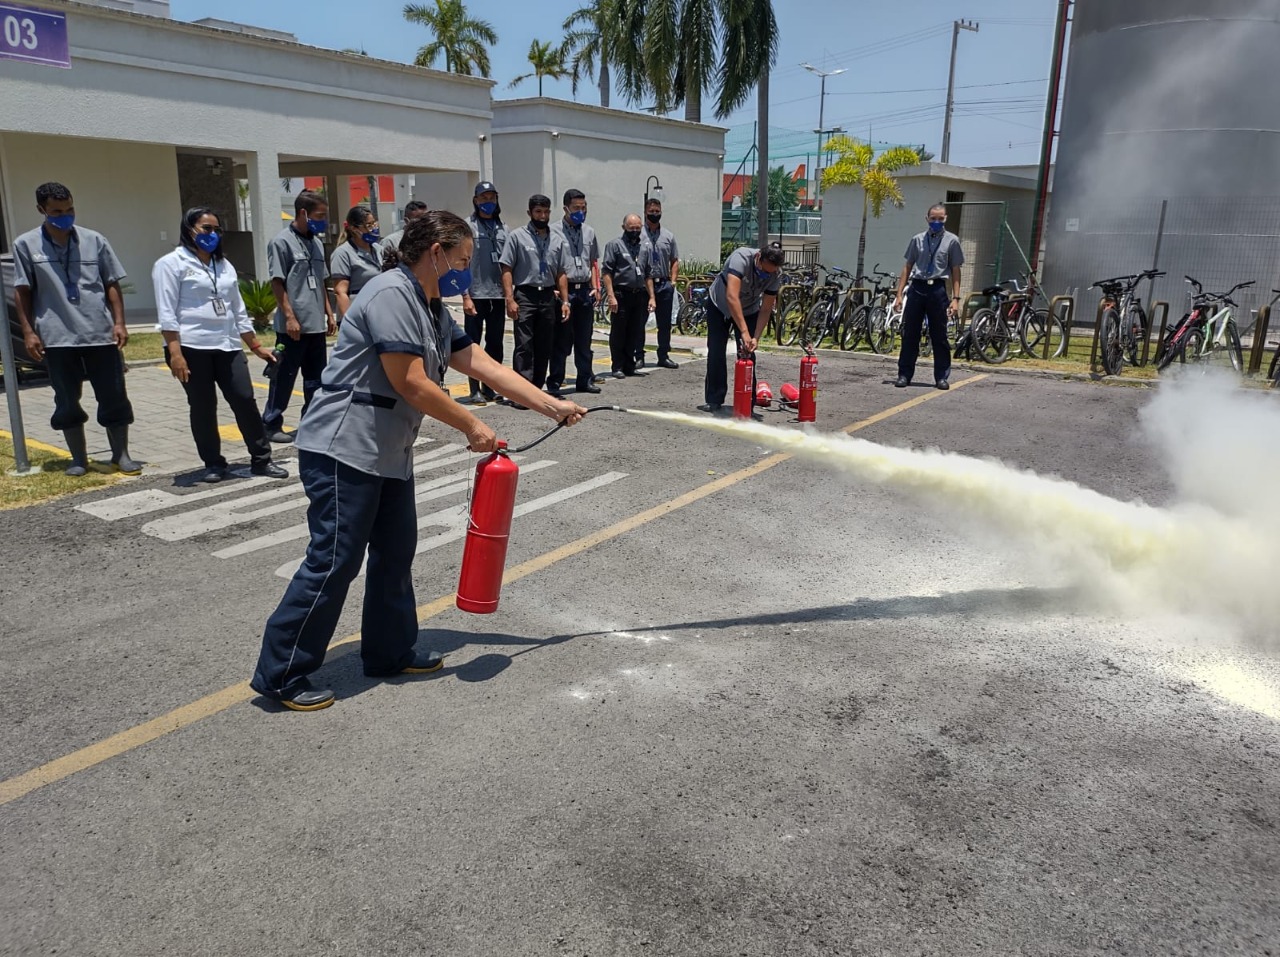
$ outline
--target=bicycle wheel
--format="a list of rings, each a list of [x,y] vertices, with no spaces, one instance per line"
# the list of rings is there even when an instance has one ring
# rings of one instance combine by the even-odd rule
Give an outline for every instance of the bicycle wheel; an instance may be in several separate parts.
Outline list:
[[[877,304],[871,308],[868,320],[869,334],[869,343],[873,352],[877,354],[886,354],[892,351],[894,343],[894,332],[890,325],[887,310],[881,305]]]
[[[844,306],[842,317],[841,339],[840,344],[842,350],[856,350],[864,338],[869,338],[868,321],[870,309],[865,305],[854,307],[852,303],[847,301]]]
[[[607,327],[611,325],[612,314],[609,308],[607,298],[602,296],[595,306],[594,313],[594,324],[598,327]]]
[[[1273,358],[1268,370],[1268,378],[1271,382],[1271,388],[1280,387],[1280,348],[1277,348],[1276,354]]]
[[[1119,316],[1115,309],[1109,308],[1104,311],[1101,323],[1099,341],[1100,360],[1106,375],[1120,375],[1123,367],[1124,357]]]
[[[1126,359],[1131,366],[1138,367],[1144,365],[1142,354],[1143,344],[1146,340],[1149,332],[1149,322],[1144,311],[1138,305],[1132,305],[1127,313],[1124,328],[1126,339]]]
[[[817,348],[826,337],[828,324],[828,312],[830,305],[829,300],[823,299],[814,303],[805,314],[802,324],[799,338],[802,345]]]
[[[798,298],[789,298],[778,314],[775,324],[775,333],[777,344],[785,346],[792,346],[796,344],[799,338],[805,313],[802,300]]]
[[[1058,358],[1063,355],[1067,341],[1065,326],[1061,318],[1055,314],[1051,318],[1047,309],[1037,309],[1024,315],[1026,320],[1020,325],[1018,333],[1021,346],[1024,353],[1032,358],[1042,358],[1044,354],[1045,336],[1049,337],[1049,350],[1050,358]]]
[[[1234,320],[1228,322],[1225,332],[1225,346],[1228,351],[1230,360],[1234,369],[1237,374],[1243,375],[1245,370],[1244,360],[1241,340]]]
[[[682,305],[676,321],[677,327],[681,335],[696,337],[706,336],[707,330],[706,316],[703,307],[687,302]]]
[[[1012,336],[1007,324],[992,309],[980,309],[973,317],[970,327],[972,335],[973,348],[984,361],[994,364],[1002,363],[1008,358],[1009,348]]]
[[[1182,353],[1182,349],[1184,334],[1182,330],[1182,322],[1177,326],[1168,330],[1164,338],[1158,346],[1155,361],[1157,371],[1161,371],[1168,367],[1174,360],[1185,362],[1185,357]]]

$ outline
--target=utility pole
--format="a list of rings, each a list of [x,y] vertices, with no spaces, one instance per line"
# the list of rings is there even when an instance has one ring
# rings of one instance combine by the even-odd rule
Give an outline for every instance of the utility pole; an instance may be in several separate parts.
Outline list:
[[[770,68],[767,63],[762,70],[758,82],[757,90],[758,102],[758,128],[757,215],[758,246],[762,248],[769,244],[769,105],[768,101],[770,72]]]
[[[815,209],[821,194],[821,176],[823,165],[823,144],[825,93],[825,81],[827,77],[839,75],[847,71],[844,67],[833,71],[821,71],[807,62],[800,65],[810,72],[820,77],[820,104],[819,125],[815,131],[818,135],[818,152],[815,167],[816,176],[815,180],[814,201]]]
[[[945,164],[949,162],[951,130],[954,107],[954,97],[955,75],[959,32],[963,29],[972,32],[979,32],[979,25],[976,21],[956,20],[953,24],[953,36],[951,50],[949,78],[941,153],[941,162]]]

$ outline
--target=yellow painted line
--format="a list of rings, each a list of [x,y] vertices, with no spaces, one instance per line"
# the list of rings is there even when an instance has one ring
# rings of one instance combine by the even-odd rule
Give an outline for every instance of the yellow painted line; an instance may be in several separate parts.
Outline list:
[[[25,444],[30,448],[50,453],[62,458],[70,458],[70,454],[66,450],[38,441],[27,436]],[[14,438],[11,433],[0,429],[0,437],[7,439],[12,443]]]
[[[264,391],[269,391],[269,384],[253,381],[252,383],[254,387]],[[293,390],[290,394],[301,398],[305,398],[304,392]]]
[[[47,785],[54,783],[251,699],[256,695],[246,682],[241,682],[14,777],[0,782],[0,807]],[[776,453],[740,470],[723,476],[672,499],[514,566],[504,573],[503,584],[513,583],[753,477],[791,459],[791,453]],[[868,417],[841,430],[849,435],[948,394],[935,390]],[[416,614],[420,622],[434,617],[454,607],[455,597],[451,592],[419,607]],[[361,638],[358,632],[330,643],[331,648],[353,643]],[[954,384],[951,391],[985,378],[987,374],[978,374]]]
[[[218,431],[221,438],[230,441],[238,441],[242,439],[242,435],[237,426],[228,424],[219,426]]]

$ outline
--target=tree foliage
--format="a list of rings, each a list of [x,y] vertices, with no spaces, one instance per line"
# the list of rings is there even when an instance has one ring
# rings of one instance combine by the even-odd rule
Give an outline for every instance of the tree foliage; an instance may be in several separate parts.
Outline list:
[[[535,39],[531,43],[527,56],[527,60],[533,68],[531,72],[519,75],[510,82],[509,87],[514,88],[525,80],[536,77],[538,81],[538,96],[543,96],[543,78],[560,79],[571,76],[571,71],[565,61],[565,52],[563,47],[555,45],[550,41],[540,41]]]
[[[428,28],[433,34],[433,40],[419,49],[414,64],[430,68],[443,53],[446,72],[470,76],[476,74],[489,79],[491,73],[489,48],[497,44],[499,38],[489,22],[470,17],[462,0],[435,0],[435,7],[425,4],[405,4],[403,17],[408,21]]]

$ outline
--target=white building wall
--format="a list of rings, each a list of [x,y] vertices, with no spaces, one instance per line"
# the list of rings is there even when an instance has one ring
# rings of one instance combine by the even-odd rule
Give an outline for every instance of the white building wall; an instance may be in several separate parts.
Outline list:
[[[117,142],[93,142],[91,150],[69,147],[68,141],[58,137],[8,133],[0,135],[0,168],[9,224],[13,236],[38,226],[43,221],[35,206],[34,190],[47,181],[60,181],[73,192],[78,224],[102,233],[108,238],[130,277],[131,286],[125,299],[126,312],[153,313],[155,305],[150,276],[154,261],[174,248],[181,215],[175,150],[170,146]]]
[[[676,235],[683,258],[717,259],[719,254],[720,189],[725,129],[559,101],[538,98],[493,103],[494,181],[501,193],[505,220],[514,224],[524,220],[529,196],[540,192],[552,198],[554,215],[559,215],[564,190],[580,188],[588,197],[589,220],[604,241],[620,233],[622,217],[630,212],[642,215],[646,180],[655,175],[661,183],[665,225]]]

